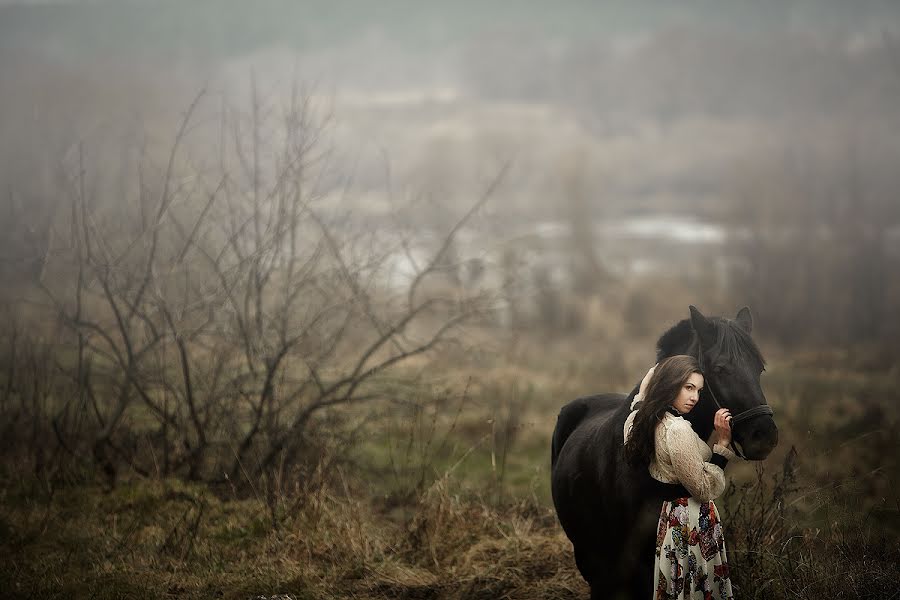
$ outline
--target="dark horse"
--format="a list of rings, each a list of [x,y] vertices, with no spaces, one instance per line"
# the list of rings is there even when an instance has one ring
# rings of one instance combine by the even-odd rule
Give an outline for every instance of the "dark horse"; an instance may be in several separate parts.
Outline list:
[[[637,385],[629,396],[613,393],[579,398],[561,409],[552,440],[552,495],[560,523],[573,545],[577,567],[591,588],[591,598],[649,598],[652,593],[655,529],[662,501],[690,495],[682,486],[659,483],[651,478],[647,469],[633,469],[623,459],[623,428],[632,398],[638,390]],[[708,439],[713,430],[713,416],[719,405],[732,411],[733,443],[740,455],[751,460],[763,460],[777,444],[777,429],[759,383],[765,362],[751,337],[752,318],[748,308],[741,309],[734,320],[716,317],[707,318],[691,305],[689,318],[681,321],[660,337],[657,343],[657,360],[679,354],[688,354],[698,358],[705,377],[705,385],[699,402],[686,417],[701,438]]]

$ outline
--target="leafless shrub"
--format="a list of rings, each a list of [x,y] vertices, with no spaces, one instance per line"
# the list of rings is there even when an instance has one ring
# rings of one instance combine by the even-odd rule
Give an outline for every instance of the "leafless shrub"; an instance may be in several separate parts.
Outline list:
[[[740,487],[731,487],[722,501],[730,507],[727,524],[732,578],[742,597],[753,598],[886,598],[895,593],[900,574],[900,549],[887,531],[878,525],[871,510],[863,512],[845,504],[829,490],[810,490],[797,484],[798,454],[793,448],[786,456],[781,471],[768,478],[763,466],[757,468],[757,479]],[[805,513],[803,506],[824,515],[818,526],[809,525],[810,515]]]
[[[55,325],[53,342],[36,361],[27,422],[52,424],[60,448],[98,468],[112,484],[123,465],[141,474],[225,482],[241,487],[261,480],[270,498],[277,498],[286,474],[300,472],[311,478],[318,467],[304,463],[342,407],[355,407],[385,395],[384,381],[392,367],[431,351],[484,308],[485,294],[460,290],[450,296],[430,292],[427,285],[441,275],[459,230],[484,205],[503,176],[503,171],[446,234],[401,290],[384,283],[392,255],[411,241],[391,239],[391,233],[362,228],[332,203],[340,188],[327,188],[320,178],[327,160],[326,121],[318,119],[310,96],[295,87],[281,109],[263,101],[253,83],[249,111],[228,108],[221,114],[215,165],[195,161],[186,147],[206,97],[202,92],[186,110],[162,168],[155,176],[149,161],[141,163],[136,192],[114,204],[91,197],[84,149],[79,147],[66,201],[57,204],[39,280],[47,304],[40,317]],[[27,330],[16,325],[20,310],[7,337],[7,372],[0,388],[0,406],[6,414],[16,402],[24,407],[22,362]],[[269,502],[273,524],[278,524],[275,500]],[[66,384],[66,394],[52,388],[56,381]]]

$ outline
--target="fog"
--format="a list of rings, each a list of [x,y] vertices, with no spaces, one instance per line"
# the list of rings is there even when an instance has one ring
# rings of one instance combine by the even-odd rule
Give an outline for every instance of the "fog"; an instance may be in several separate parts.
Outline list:
[[[775,271],[781,261],[759,254],[777,230],[797,241],[807,229],[848,244],[832,229],[865,228],[889,263],[871,276],[884,279],[899,252],[900,135],[900,10],[894,2],[763,2],[723,6],[715,2],[573,3],[552,7],[543,3],[457,3],[273,2],[246,5],[236,2],[5,2],[0,9],[0,171],[5,209],[4,270],[27,282],[21,266],[44,254],[59,195],[72,183],[78,147],[98,203],[114,205],[150,164],[161,170],[181,116],[201,89],[204,93],[184,145],[193,165],[207,170],[221,145],[226,110],[250,111],[254,96],[268,122],[264,136],[278,137],[277,117],[293,90],[308,102],[310,120],[322,128],[312,182],[325,210],[343,222],[375,223],[385,233],[408,227],[438,238],[468,209],[500,171],[507,170],[486,206],[465,226],[466,244],[456,244],[460,260],[479,259],[497,272],[504,252],[521,255],[522,277],[546,267],[555,285],[599,294],[603,271],[623,285],[637,276],[686,277],[716,309],[751,302],[765,315],[774,297],[759,291],[772,283],[747,277],[755,270]],[[831,266],[820,277],[831,283],[844,277]]]

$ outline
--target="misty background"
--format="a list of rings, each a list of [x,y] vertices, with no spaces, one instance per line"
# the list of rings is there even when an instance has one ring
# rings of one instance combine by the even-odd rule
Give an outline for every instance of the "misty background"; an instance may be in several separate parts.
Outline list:
[[[573,290],[594,297],[637,276],[660,276],[696,289],[697,302],[723,310],[750,303],[770,333],[788,340],[848,342],[897,333],[891,309],[900,243],[898,190],[900,63],[896,27],[899,9],[893,2],[791,2],[747,4],[587,2],[455,3],[452,7],[427,3],[304,2],[224,3],[129,2],[7,3],[0,24],[4,210],[3,263],[25,279],[20,266],[42,253],[61,169],[71,168],[73,148],[83,143],[90,180],[109,190],[125,190],[140,151],[162,154],[191,98],[204,88],[202,119],[189,143],[194,154],[215,143],[215,116],[223,104],[247,105],[252,80],[274,112],[292,85],[300,85],[324,123],[329,157],[316,182],[336,210],[389,231],[398,218],[437,235],[507,163],[510,168],[459,254],[486,260],[488,280],[499,283],[502,256],[515,260],[522,304],[533,302],[543,284],[568,297]],[[667,318],[683,314],[680,304]]]

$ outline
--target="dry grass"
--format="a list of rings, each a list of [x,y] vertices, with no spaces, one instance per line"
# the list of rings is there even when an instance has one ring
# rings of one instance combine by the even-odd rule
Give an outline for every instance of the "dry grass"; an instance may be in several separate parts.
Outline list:
[[[409,510],[409,517],[396,520],[378,503],[357,493],[325,489],[306,499],[302,507],[273,530],[267,519],[267,506],[256,499],[221,498],[204,486],[188,486],[176,481],[132,481],[111,492],[84,486],[58,491],[51,497],[38,497],[8,484],[4,489],[0,524],[4,560],[0,583],[14,597],[42,598],[61,597],[246,598],[255,595],[290,594],[297,598],[543,598],[578,597],[586,591],[571,563],[568,545],[548,508],[527,505],[491,506],[475,498],[464,499],[451,493],[449,480],[437,481]]]
[[[561,342],[521,340],[503,354],[475,354],[469,366],[456,361],[426,367],[444,375],[441,381],[424,382],[359,432],[360,443],[313,482],[308,472],[285,473],[282,481],[227,488],[132,476],[110,491],[83,478],[56,480],[36,477],[24,454],[6,454],[0,469],[0,587],[12,598],[247,598],[289,593],[293,598],[425,599],[502,598],[586,598],[588,591],[575,568],[570,545],[558,526],[549,498],[548,438],[559,406],[576,394],[625,387],[622,362],[638,361],[645,342],[635,343],[623,358],[576,355]],[[892,598],[900,586],[900,507],[895,487],[898,475],[896,372],[852,370],[806,357],[799,361],[774,360],[763,382],[779,421],[782,444],[758,472],[751,464],[728,467],[736,486],[721,501],[734,580],[741,598],[847,599]]]
[[[897,597],[900,586],[900,534],[897,512],[893,513],[893,523],[879,517],[888,517],[891,510],[879,512],[875,501],[865,507],[846,492],[842,495],[834,490],[811,489],[798,484],[798,457],[792,448],[779,471],[767,474],[764,468],[758,467],[756,480],[731,488],[722,502],[730,508],[727,523],[734,582],[741,598],[780,598],[817,599],[825,598],[884,599]],[[825,515],[823,519],[803,508],[810,506]]]
[[[465,491],[456,477],[441,477],[404,507],[366,493],[359,481],[324,487],[302,498],[285,497],[285,503],[297,506],[273,528],[267,503],[177,481],[132,480],[109,492],[93,485],[58,489],[51,496],[6,480],[0,505],[0,549],[4,557],[0,583],[8,597],[37,598],[85,597],[108,598],[246,598],[289,593],[293,598],[516,599],[585,598],[588,591],[574,567],[570,547],[549,507],[525,500],[499,504]],[[797,461],[785,463],[777,474],[761,470],[757,480],[734,487],[721,504],[726,508],[730,557],[741,598],[891,598],[900,582],[900,547],[896,533],[880,525],[878,513],[851,511],[840,499],[820,493],[816,501],[830,512],[825,529],[810,526],[810,516],[799,509],[803,490],[797,485]]]

